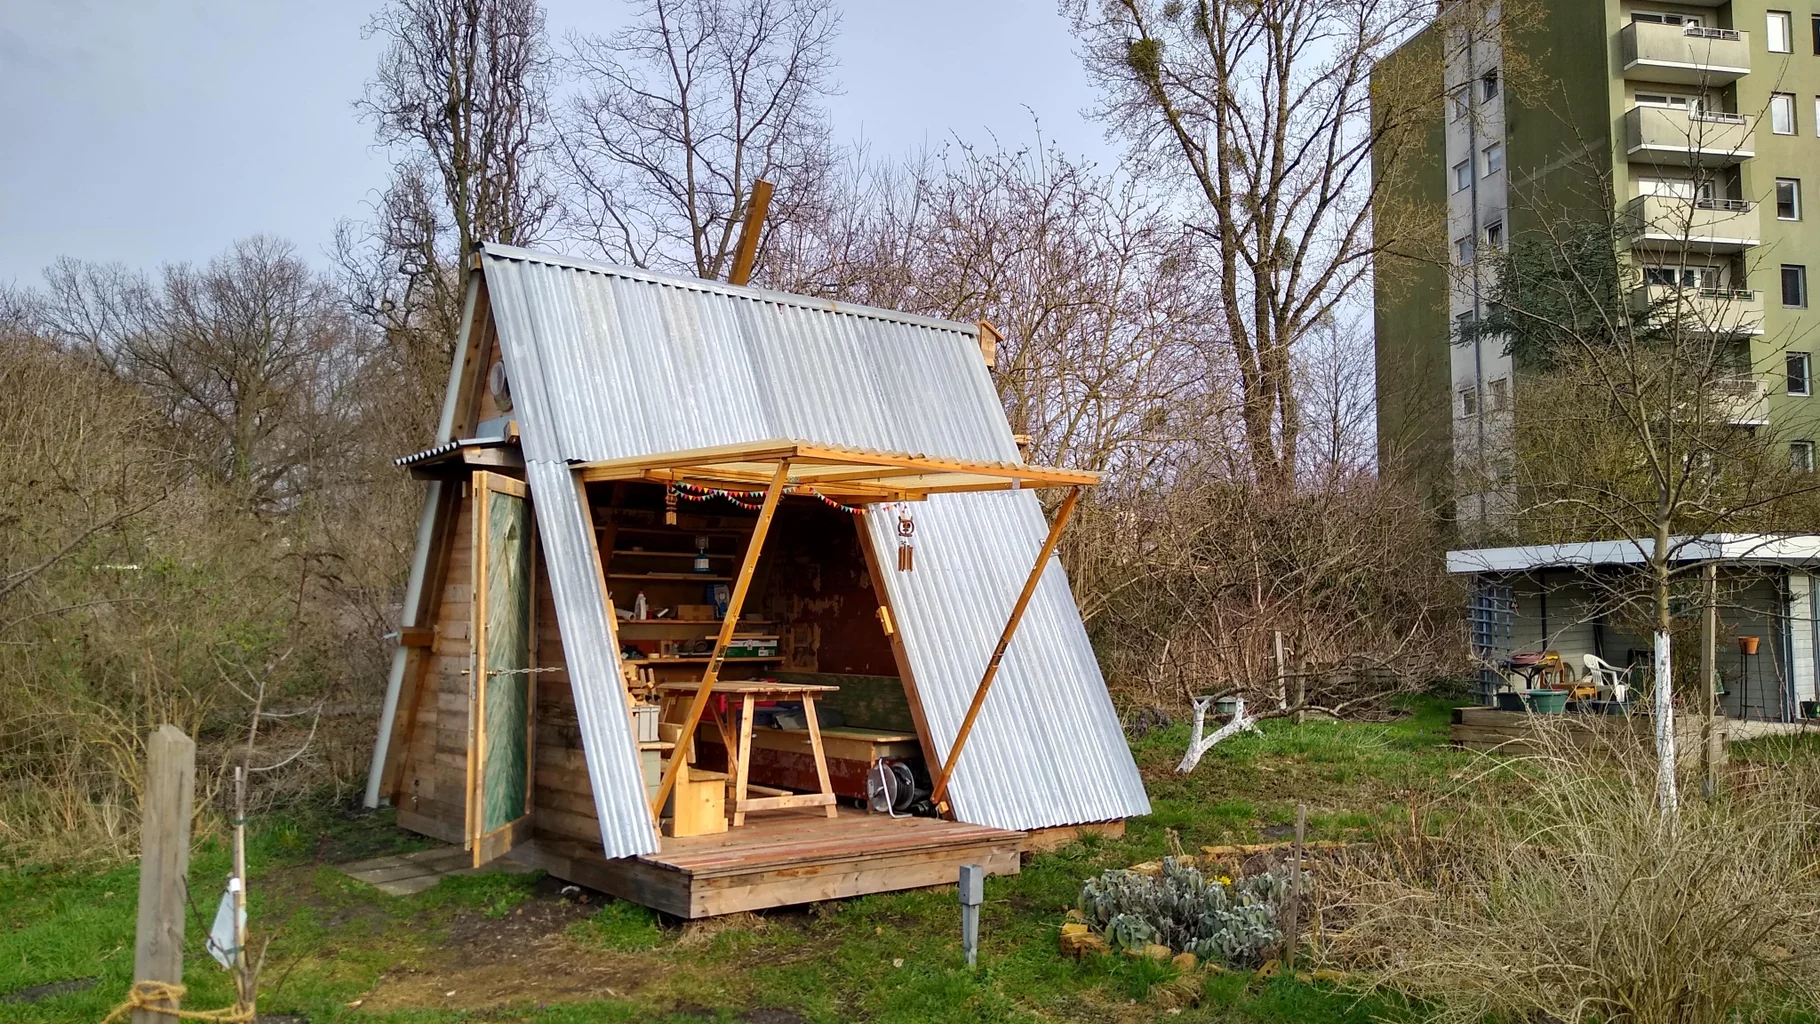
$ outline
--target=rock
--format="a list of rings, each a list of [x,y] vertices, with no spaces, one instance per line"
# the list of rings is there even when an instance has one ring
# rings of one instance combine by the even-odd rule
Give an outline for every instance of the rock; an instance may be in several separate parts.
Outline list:
[[[1171,961],[1178,969],[1185,973],[1195,971],[1199,964],[1197,956],[1193,953],[1185,952],[1173,957]]]

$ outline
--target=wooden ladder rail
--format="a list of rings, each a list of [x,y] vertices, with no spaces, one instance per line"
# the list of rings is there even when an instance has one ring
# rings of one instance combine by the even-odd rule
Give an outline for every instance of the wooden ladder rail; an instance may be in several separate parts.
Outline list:
[[[659,821],[664,804],[669,797],[719,674],[726,650],[730,644],[762,547],[783,492],[790,468],[789,461],[781,461],[768,486],[737,577],[715,645],[706,667],[702,681],[689,707],[681,734],[676,742],[671,758],[651,805],[653,824]]]
[[[1003,657],[1052,555],[1063,530],[1078,502],[1082,488],[1075,485],[1063,501],[1042,547],[991,656],[933,790],[931,801],[940,811],[946,812],[945,796],[956,765],[979,715]]]

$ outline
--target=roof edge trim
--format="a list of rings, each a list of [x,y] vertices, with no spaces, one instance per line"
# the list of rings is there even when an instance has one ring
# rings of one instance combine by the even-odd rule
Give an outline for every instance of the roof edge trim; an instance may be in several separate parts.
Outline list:
[[[486,242],[478,246],[483,256],[493,259],[536,263],[574,270],[750,300],[767,302],[914,326],[951,331],[976,339],[980,330],[977,325],[901,312],[882,308],[728,283],[621,266],[496,243]]]

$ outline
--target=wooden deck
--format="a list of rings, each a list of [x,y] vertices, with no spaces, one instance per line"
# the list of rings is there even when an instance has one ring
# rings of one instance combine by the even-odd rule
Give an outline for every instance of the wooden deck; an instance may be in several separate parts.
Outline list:
[[[696,918],[955,882],[962,864],[982,864],[990,874],[1017,874],[1025,833],[927,818],[892,818],[842,807],[837,819],[826,818],[821,809],[769,812],[751,817],[744,826],[718,835],[662,839],[659,854],[609,861],[592,845],[543,836],[519,848],[512,856],[561,878],[683,918]]]

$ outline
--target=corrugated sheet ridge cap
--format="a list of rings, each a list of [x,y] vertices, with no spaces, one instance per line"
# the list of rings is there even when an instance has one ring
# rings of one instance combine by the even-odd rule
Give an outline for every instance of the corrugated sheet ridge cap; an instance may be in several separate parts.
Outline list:
[[[978,325],[913,314],[882,308],[778,291],[622,266],[489,242],[480,244],[482,253],[489,258],[532,263],[721,295],[753,301],[769,302],[901,324],[951,331],[977,338]]]

